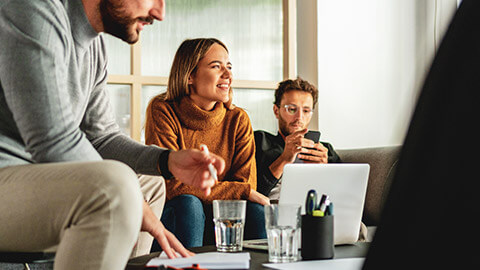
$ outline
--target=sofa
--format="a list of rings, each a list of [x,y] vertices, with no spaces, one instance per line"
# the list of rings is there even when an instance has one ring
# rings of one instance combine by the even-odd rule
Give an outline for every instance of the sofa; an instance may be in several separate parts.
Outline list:
[[[336,150],[343,163],[368,163],[370,166],[370,170],[364,208],[362,221],[369,229],[368,240],[372,239],[376,227],[380,220],[381,212],[394,176],[396,166],[398,162],[401,146],[388,146],[384,147],[377,147],[354,149],[340,149]]]

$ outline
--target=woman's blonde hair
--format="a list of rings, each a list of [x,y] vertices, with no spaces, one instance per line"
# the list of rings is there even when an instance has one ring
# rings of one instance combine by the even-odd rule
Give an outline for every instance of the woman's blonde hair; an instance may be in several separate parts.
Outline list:
[[[205,55],[212,45],[219,44],[228,52],[226,45],[217,39],[213,38],[198,38],[196,39],[188,39],[182,42],[175,55],[172,65],[168,81],[167,91],[157,96],[159,99],[167,101],[174,101],[179,102],[184,97],[190,95],[190,90],[188,85],[188,81],[191,74],[194,74],[200,61]]]

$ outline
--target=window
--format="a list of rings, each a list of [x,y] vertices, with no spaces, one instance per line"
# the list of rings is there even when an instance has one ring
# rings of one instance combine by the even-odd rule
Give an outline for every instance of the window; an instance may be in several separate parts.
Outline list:
[[[143,141],[143,129],[146,106],[152,97],[165,91],[170,68],[175,52],[182,41],[189,38],[214,37],[225,43],[230,53],[230,59],[233,65],[233,76],[234,104],[245,109],[250,117],[254,130],[261,129],[276,133],[276,120],[273,114],[273,91],[281,79],[294,76],[294,53],[295,33],[289,29],[295,29],[295,16],[287,16],[295,13],[293,0],[221,0],[176,0],[166,2],[167,13],[164,21],[155,23],[142,31],[140,41],[131,46],[109,35],[105,35],[109,59],[108,69],[109,75],[107,88],[112,98],[117,120],[123,131],[138,141]]]

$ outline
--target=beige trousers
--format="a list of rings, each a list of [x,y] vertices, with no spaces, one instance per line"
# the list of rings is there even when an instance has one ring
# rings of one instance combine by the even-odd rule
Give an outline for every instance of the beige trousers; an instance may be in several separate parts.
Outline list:
[[[154,211],[162,213],[164,194],[163,178],[159,177],[142,178],[140,182],[132,170],[122,163],[114,161],[101,161],[97,162],[82,162],[38,164],[7,167],[0,169],[0,251],[31,251],[56,250],[54,269],[123,269],[133,249],[135,255],[147,251],[146,246],[152,243],[152,238],[143,235],[138,239],[142,217],[142,203],[144,199],[153,204]],[[146,195],[142,196],[139,183],[143,183],[142,189]]]
[[[160,220],[162,213],[165,202],[166,196],[165,186],[163,177],[157,176],[142,175],[138,175],[141,187],[141,190],[145,200],[149,205],[152,210]],[[132,257],[144,255],[149,254],[152,246],[153,241],[153,237],[149,233],[145,232],[140,232],[139,238],[131,255]]]

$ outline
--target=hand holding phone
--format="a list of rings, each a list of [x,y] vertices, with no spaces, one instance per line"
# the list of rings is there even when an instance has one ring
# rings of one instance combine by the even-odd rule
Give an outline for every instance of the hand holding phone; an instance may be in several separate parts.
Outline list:
[[[308,131],[304,136],[305,139],[309,139],[313,141],[314,143],[318,143],[320,138],[321,133],[318,131]],[[305,161],[304,159],[300,159],[297,153],[297,157],[295,159],[294,163],[305,163]],[[306,149],[317,150],[316,148],[315,148],[308,148]],[[305,154],[301,154],[303,155],[307,155],[311,156],[313,155]]]

